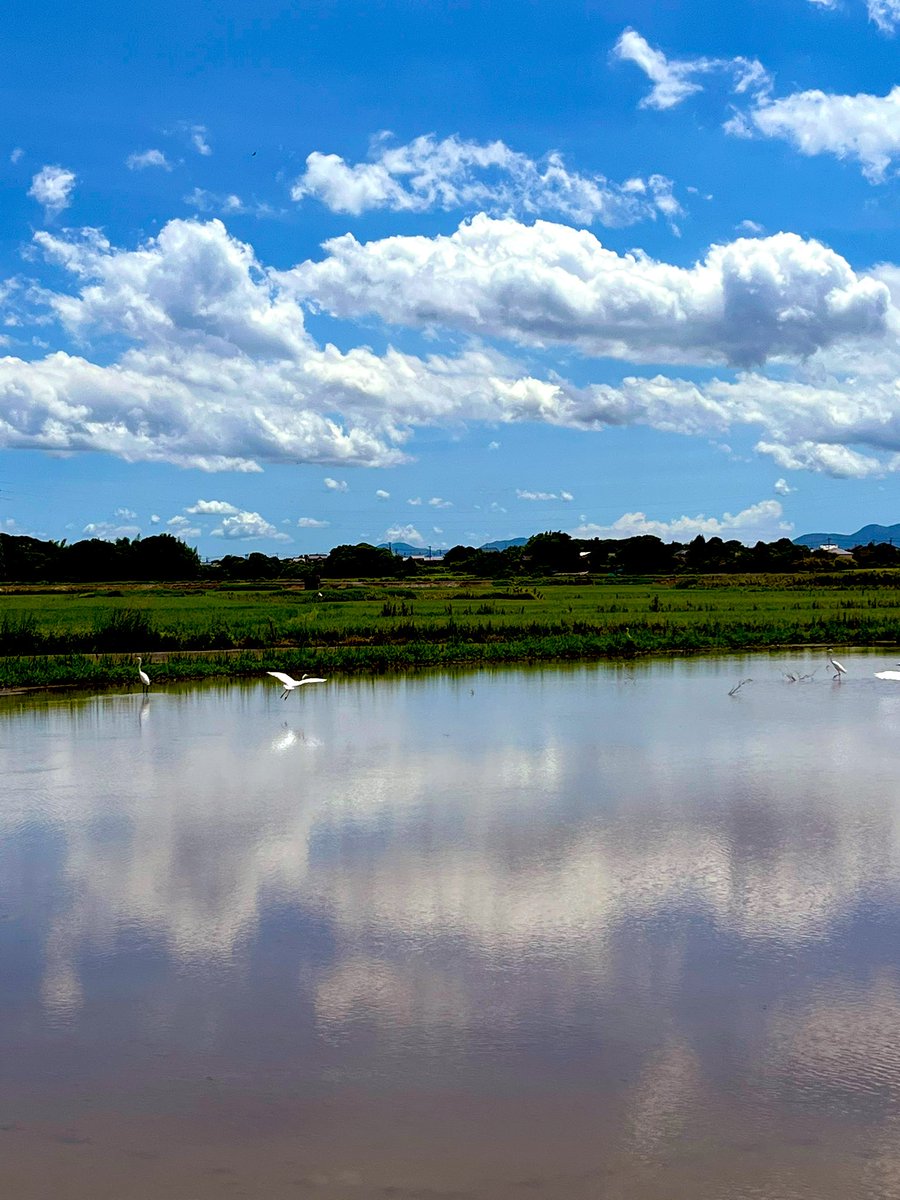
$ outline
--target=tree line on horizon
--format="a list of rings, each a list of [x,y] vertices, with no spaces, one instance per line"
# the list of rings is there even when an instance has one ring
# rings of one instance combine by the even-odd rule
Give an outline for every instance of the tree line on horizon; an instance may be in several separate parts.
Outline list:
[[[622,539],[580,539],[556,530],[533,535],[526,544],[493,551],[457,544],[433,565],[395,555],[389,549],[365,543],[336,545],[324,559],[285,559],[256,552],[245,556],[229,555],[212,562],[203,562],[197,551],[167,532],[145,538],[91,539],[68,543],[0,533],[0,580],[7,582],[212,581],[293,579],[316,587],[320,578],[371,578],[402,579],[418,573],[446,572],[490,578],[555,574],[632,575],[673,575],[689,573],[756,573],[821,572],[845,567],[880,568],[900,566],[900,548],[884,542],[854,547],[850,563],[825,552],[798,545],[785,538],[748,546],[738,541],[699,535],[687,543],[666,543],[651,534]]]

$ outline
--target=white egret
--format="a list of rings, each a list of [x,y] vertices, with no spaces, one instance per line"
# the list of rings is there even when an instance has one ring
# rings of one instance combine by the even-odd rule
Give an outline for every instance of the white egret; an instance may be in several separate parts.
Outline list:
[[[327,679],[319,677],[315,677],[305,674],[298,680],[294,679],[290,676],[283,672],[275,671],[267,671],[267,674],[276,678],[281,684],[284,689],[282,700],[286,699],[292,690],[308,684],[323,683]]]
[[[145,690],[150,689],[151,682],[148,675],[141,667],[142,660],[141,655],[137,657],[138,672],[139,678]]]
[[[888,670],[880,672],[876,672],[874,677],[885,680],[889,680],[900,681],[900,671],[892,670]]]
[[[839,662],[833,658],[833,652],[832,648],[828,648],[829,662],[831,666],[836,672],[832,679],[840,681],[842,675],[847,673],[846,668]]]

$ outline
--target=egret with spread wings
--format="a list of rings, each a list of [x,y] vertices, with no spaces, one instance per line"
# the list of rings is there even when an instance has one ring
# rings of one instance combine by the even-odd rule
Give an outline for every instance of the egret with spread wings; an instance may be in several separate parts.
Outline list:
[[[284,672],[276,671],[269,671],[266,673],[277,679],[281,684],[284,690],[281,699],[285,700],[292,690],[308,684],[323,683],[327,679],[320,677],[315,677],[305,674],[298,680],[293,678]]]

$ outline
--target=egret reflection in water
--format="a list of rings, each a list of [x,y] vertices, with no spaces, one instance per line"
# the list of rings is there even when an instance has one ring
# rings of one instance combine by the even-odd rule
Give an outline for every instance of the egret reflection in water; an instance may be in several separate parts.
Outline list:
[[[293,748],[301,746],[313,748],[322,745],[320,738],[307,735],[303,729],[291,729],[285,721],[282,730],[271,742],[271,750],[276,753],[283,753]]]

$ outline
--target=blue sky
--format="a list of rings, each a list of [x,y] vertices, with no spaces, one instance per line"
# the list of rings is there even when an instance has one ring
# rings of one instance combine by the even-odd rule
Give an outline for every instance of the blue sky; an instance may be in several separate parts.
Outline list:
[[[437,548],[560,528],[582,536],[736,537],[745,542],[900,521],[895,474],[900,471],[899,0],[756,0],[752,3],[400,2],[160,1],[149,9],[90,0],[82,5],[7,3],[0,49],[0,172],[0,530],[49,538],[176,533],[209,557],[256,550],[289,556],[355,540],[404,540]]]

